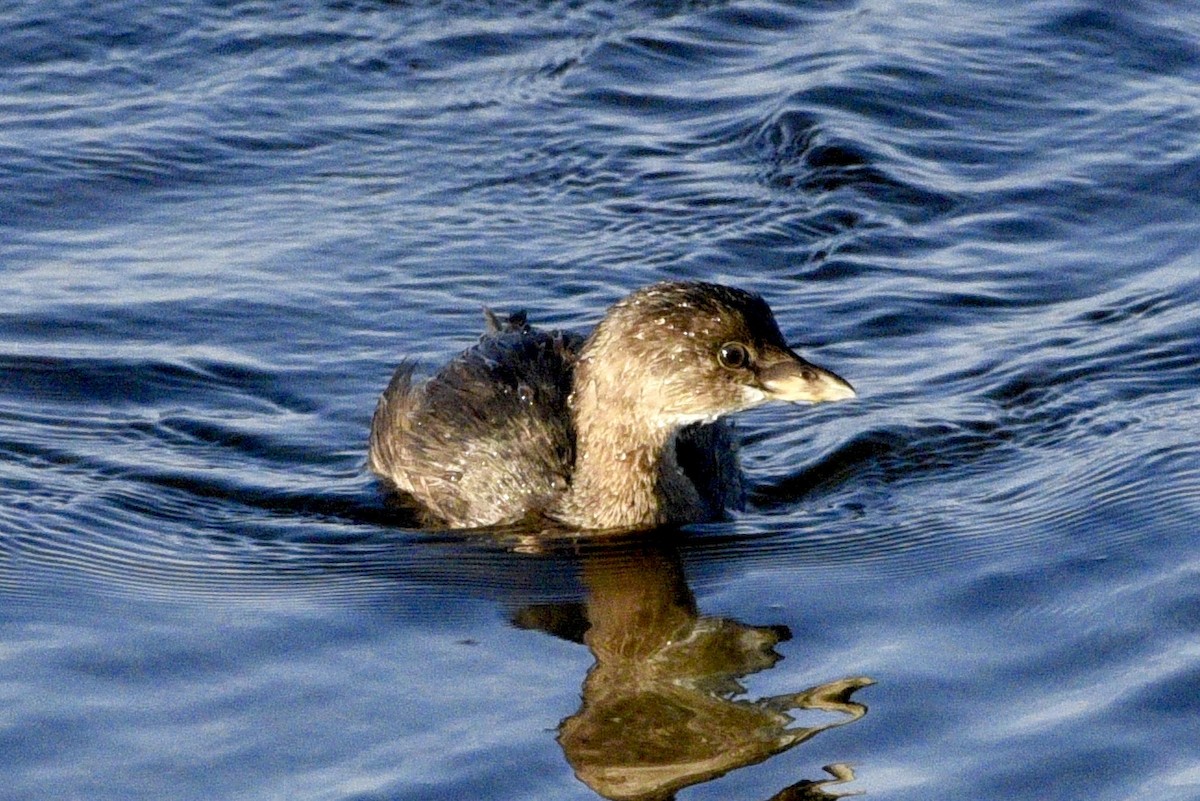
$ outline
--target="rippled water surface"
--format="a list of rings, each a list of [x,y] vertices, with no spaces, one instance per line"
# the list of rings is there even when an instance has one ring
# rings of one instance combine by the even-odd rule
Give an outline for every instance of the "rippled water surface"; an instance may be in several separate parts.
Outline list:
[[[82,2],[0,4],[0,774],[0,797],[16,799],[802,799],[859,792],[876,799],[1198,799],[1200,787],[1200,12],[1185,2],[533,2]],[[754,504],[727,523],[604,541],[409,531],[390,512],[364,468],[369,413],[398,360],[410,356],[427,372],[476,340],[483,306],[528,309],[535,323],[586,330],[628,290],[665,277],[715,279],[764,293],[790,342],[855,382],[859,400],[814,408],[766,407],[738,418]]]

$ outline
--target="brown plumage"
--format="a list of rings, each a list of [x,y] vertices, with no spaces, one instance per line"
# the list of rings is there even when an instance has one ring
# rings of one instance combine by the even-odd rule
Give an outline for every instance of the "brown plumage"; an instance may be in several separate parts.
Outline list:
[[[371,424],[369,467],[415,503],[425,524],[465,528],[516,523],[541,518],[582,529],[634,529],[715,519],[740,497],[740,479],[732,439],[719,417],[773,400],[812,403],[854,397],[850,385],[836,375],[806,362],[788,348],[767,304],[757,295],[711,283],[681,282],[652,285],[615,304],[588,338],[531,328],[521,313],[502,321],[488,313],[488,332],[427,382],[414,384],[411,364],[402,363],[381,398]]]

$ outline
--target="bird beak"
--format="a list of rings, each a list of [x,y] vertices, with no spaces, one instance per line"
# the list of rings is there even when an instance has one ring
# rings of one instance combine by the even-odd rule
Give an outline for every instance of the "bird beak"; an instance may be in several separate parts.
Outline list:
[[[770,399],[792,402],[818,403],[856,398],[856,392],[848,382],[833,372],[807,362],[789,350],[779,360],[760,366],[757,375],[759,383]]]

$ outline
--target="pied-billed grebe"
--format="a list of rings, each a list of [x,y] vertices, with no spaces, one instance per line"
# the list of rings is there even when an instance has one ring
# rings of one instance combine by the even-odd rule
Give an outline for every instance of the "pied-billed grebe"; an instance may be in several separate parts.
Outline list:
[[[502,321],[488,313],[488,330],[480,341],[423,384],[413,384],[411,363],[402,364],[380,399],[371,425],[369,467],[416,503],[425,524],[465,528],[511,524],[542,517],[579,529],[637,529],[715,519],[739,492],[739,474],[728,431],[717,418],[773,400],[814,403],[855,397],[849,382],[804,360],[788,347],[766,302],[756,294],[707,282],[660,283],[635,292],[613,306],[589,337],[533,329],[522,312]]]

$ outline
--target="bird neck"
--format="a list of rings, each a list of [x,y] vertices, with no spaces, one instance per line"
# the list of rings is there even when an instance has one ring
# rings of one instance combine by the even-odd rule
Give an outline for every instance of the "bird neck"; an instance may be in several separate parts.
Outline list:
[[[585,529],[638,529],[691,521],[701,504],[696,488],[681,470],[676,458],[675,439],[677,427],[651,424],[618,398],[609,399],[578,386],[573,402],[576,431],[576,455],[571,487],[557,516],[566,524]]]

